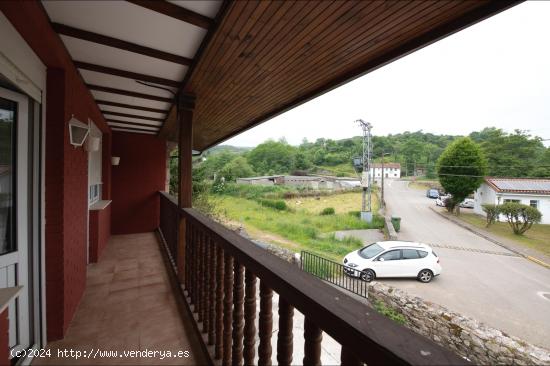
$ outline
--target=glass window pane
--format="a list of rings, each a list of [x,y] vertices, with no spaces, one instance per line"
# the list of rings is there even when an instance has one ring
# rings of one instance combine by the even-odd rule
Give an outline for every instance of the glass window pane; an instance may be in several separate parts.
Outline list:
[[[418,259],[419,257],[417,250],[411,249],[403,249],[402,253],[403,257],[403,259]]]
[[[15,250],[15,194],[14,190],[15,170],[15,139],[16,103],[2,98],[0,98],[0,255],[11,252]]]
[[[392,250],[382,254],[379,258],[379,259],[382,258],[386,261],[393,260],[399,260],[400,258],[400,250]]]

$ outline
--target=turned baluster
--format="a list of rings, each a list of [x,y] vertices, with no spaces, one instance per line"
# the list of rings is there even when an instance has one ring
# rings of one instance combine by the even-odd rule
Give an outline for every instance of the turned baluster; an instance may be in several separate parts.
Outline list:
[[[277,360],[279,366],[291,365],[292,361],[293,347],[293,313],[294,309],[286,300],[279,296],[279,327],[277,343]]]
[[[224,256],[223,251],[219,245],[216,249],[216,305],[215,317],[216,315],[215,324],[215,359],[217,360],[221,359],[223,350],[223,292],[224,288],[223,284],[224,276]]]
[[[245,294],[244,315],[245,319],[244,334],[244,347],[243,356],[245,365],[253,365],[255,356],[255,340],[256,330],[255,326],[256,310],[256,276],[246,268],[245,275]]]
[[[232,314],[233,298],[232,294],[233,286],[233,259],[229,254],[224,254],[224,292],[223,325],[223,346],[222,365],[231,365],[231,352],[232,338],[231,340],[232,333],[231,329],[232,319]]]
[[[203,321],[203,292],[204,276],[203,261],[204,251],[203,234],[202,230],[198,230],[197,235],[198,253],[197,258],[197,304],[196,304],[198,319],[199,323]]]
[[[195,260],[197,255],[196,250],[196,241],[195,226],[189,225],[191,238],[189,256],[190,270],[190,286],[189,295],[191,303],[196,307],[195,297],[196,293],[196,288],[195,284],[196,274]]]
[[[272,299],[273,291],[262,280],[260,283],[260,301],[259,324],[259,331],[258,364],[261,366],[271,366],[272,363],[271,359],[272,353],[271,341],[273,320],[272,317]]]
[[[244,268],[238,261],[234,261],[234,272],[233,295],[233,308],[232,351],[232,365],[242,365],[243,349],[243,339],[244,317],[243,307],[244,301],[244,294],[243,277]]]
[[[322,364],[320,359],[321,353],[322,330],[314,323],[307,317],[305,317],[304,324],[304,355],[303,364],[316,366]]]
[[[216,270],[216,247],[213,240],[209,240],[208,268],[209,276],[208,299],[208,312],[207,316],[208,320],[208,345],[213,345],[215,338],[215,304],[216,280],[215,276]]]
[[[342,346],[341,355],[341,365],[344,366],[360,366],[364,364],[355,356],[355,355],[349,348]]]
[[[199,251],[199,242],[198,231],[196,227],[194,227],[193,234],[194,238],[193,245],[194,248],[193,253],[193,289],[192,294],[193,312],[196,313],[198,312],[198,295],[199,287],[198,289],[199,281],[199,271],[198,266],[200,254]]]
[[[210,276],[209,259],[210,247],[211,243],[210,239],[204,231],[203,241],[204,249],[203,247],[202,269],[203,278],[202,307],[201,305],[203,324],[202,333],[207,333],[209,328],[209,323],[210,321],[209,314],[210,302],[209,304],[210,281]]]

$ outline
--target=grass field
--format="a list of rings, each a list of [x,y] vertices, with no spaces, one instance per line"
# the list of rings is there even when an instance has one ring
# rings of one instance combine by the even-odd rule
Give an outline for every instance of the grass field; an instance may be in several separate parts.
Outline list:
[[[227,220],[240,223],[253,236],[262,233],[271,233],[285,240],[274,240],[277,244],[295,251],[307,250],[338,261],[346,254],[362,246],[359,240],[353,239],[337,240],[334,236],[334,231],[353,229],[365,229],[374,227],[350,214],[345,210],[354,211],[360,210],[360,193],[345,193],[345,194],[323,197],[319,201],[312,198],[296,198],[286,200],[290,210],[278,210],[263,206],[255,200],[225,195],[218,199],[217,204],[220,214]],[[318,215],[324,207],[335,207],[336,215]],[[383,225],[383,221],[377,221],[375,226]],[[297,201],[304,203],[296,206]]]
[[[346,214],[351,211],[359,211],[361,207],[362,192],[349,192],[330,196],[322,196],[317,199],[314,197],[300,197],[292,199],[287,199],[286,202],[288,206],[296,210],[303,210],[310,214],[318,214],[325,208],[330,207],[334,208],[337,214]],[[373,213],[378,211],[378,201],[376,195],[371,195],[372,209]]]
[[[488,228],[485,227],[486,221],[484,217],[471,213],[462,213],[459,218],[477,227],[485,229],[494,234],[514,241],[520,244],[538,251],[546,255],[550,255],[550,225],[535,224],[532,228],[522,235],[515,235],[507,222],[497,222],[493,224]]]

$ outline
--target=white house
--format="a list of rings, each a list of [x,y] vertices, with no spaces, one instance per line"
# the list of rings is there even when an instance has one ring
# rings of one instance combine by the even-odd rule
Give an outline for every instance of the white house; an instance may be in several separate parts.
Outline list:
[[[483,216],[482,204],[500,204],[508,202],[517,202],[535,207],[542,213],[542,224],[550,224],[550,179],[509,178],[497,178],[487,177],[482,184],[474,194],[474,212]]]
[[[400,178],[401,172],[401,167],[399,163],[385,163],[383,166],[384,178],[396,179]],[[375,178],[381,178],[383,173],[382,170],[382,163],[373,163],[370,171],[371,177]]]

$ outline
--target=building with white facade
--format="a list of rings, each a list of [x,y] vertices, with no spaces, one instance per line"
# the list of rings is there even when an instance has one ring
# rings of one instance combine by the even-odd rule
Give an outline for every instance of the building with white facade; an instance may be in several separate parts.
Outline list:
[[[382,176],[384,173],[384,178],[395,179],[400,178],[401,174],[401,165],[398,163],[384,163],[383,168],[381,163],[374,163],[370,170],[370,174],[374,179],[383,177]]]
[[[487,177],[485,180],[474,194],[474,212],[481,215],[485,215],[482,208],[482,204],[502,204],[508,202],[516,202],[535,207],[542,213],[541,224],[550,224],[550,179],[509,178],[497,178]]]

